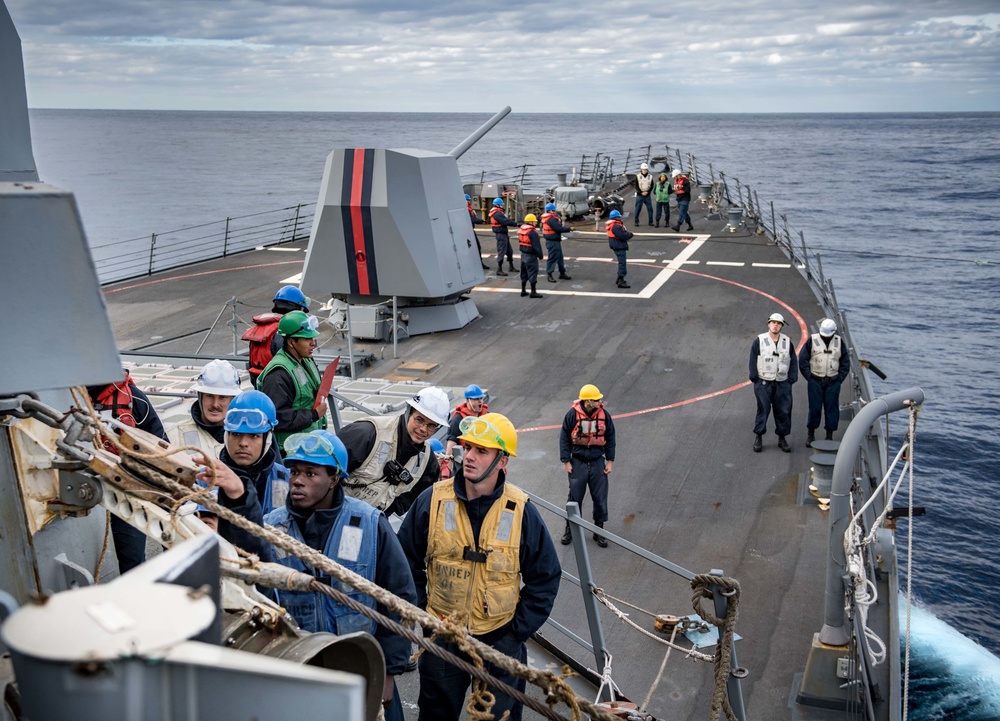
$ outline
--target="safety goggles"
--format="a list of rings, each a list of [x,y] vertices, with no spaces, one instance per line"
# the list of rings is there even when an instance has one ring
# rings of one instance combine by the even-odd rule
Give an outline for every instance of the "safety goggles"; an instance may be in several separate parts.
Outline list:
[[[256,433],[263,433],[271,429],[271,422],[267,415],[260,409],[229,409],[226,414],[224,424],[228,427],[235,427],[249,429],[249,432]]]
[[[235,368],[215,365],[217,366],[208,365],[204,367],[198,378],[198,382],[203,385],[216,388],[228,386],[239,387],[239,375]]]
[[[319,319],[315,316],[309,315],[303,323],[299,330],[318,331],[319,325]]]
[[[318,434],[306,433],[297,433],[290,436],[285,440],[284,447],[285,451],[290,454],[300,452],[306,455],[315,456],[335,456],[335,450],[334,445],[326,438]]]
[[[504,442],[498,429],[491,422],[480,417],[467,416],[460,422],[459,427],[461,434],[466,440],[479,441],[485,444],[497,444],[504,453],[508,453],[508,450]]]

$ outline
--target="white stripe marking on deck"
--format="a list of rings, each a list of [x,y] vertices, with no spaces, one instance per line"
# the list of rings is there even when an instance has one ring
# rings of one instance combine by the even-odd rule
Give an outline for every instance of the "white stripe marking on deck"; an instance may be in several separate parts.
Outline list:
[[[301,281],[302,273],[300,272],[281,281],[282,285],[298,285]]]
[[[274,247],[257,246],[254,250],[265,250],[277,252],[299,252],[305,249],[301,248]]]
[[[694,253],[707,241],[710,236],[706,235],[695,236],[695,240],[689,244],[657,274],[658,275],[638,293],[636,297],[645,298],[651,298]]]
[[[790,268],[791,264],[786,263],[782,264],[768,263],[760,263],[756,262],[752,263],[752,267],[773,268]]]
[[[742,267],[746,264],[743,262],[715,261],[706,261],[706,265],[723,266],[738,267]]]

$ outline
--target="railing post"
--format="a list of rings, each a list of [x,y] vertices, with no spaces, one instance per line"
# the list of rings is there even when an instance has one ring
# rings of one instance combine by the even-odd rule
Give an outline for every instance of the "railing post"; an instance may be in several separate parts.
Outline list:
[[[742,693],[740,677],[736,672],[741,671],[737,659],[735,638],[730,647],[730,672],[727,682],[727,693],[732,710],[739,721],[746,721],[746,715]],[[719,585],[713,583],[711,588],[716,618],[726,619],[728,615],[728,598],[725,594],[726,589]],[[721,577],[725,575],[721,569],[712,569],[709,574]],[[721,640],[722,629],[719,630]]]
[[[296,210],[295,217],[293,226],[292,241],[294,242],[297,237],[297,231],[300,218],[300,214],[301,204],[296,205]]]
[[[772,236],[775,242],[778,243],[778,234],[775,214],[774,205],[773,201],[770,201],[770,205],[772,224]]]
[[[571,501],[566,504],[567,520],[572,530],[572,538],[577,564],[584,606],[587,617],[595,659],[597,672],[602,675],[608,658],[600,615],[598,602],[593,592],[597,587],[594,583],[585,536],[583,529],[572,521],[581,519],[578,503]],[[608,697],[609,701],[615,699]]]
[[[813,276],[808,255],[803,231],[799,231],[800,240],[802,249],[802,255],[804,264],[807,276],[811,277]]]
[[[154,253],[156,242],[157,234],[153,233],[151,237],[150,254],[149,252],[148,274],[151,274],[153,271]]]
[[[227,257],[228,245],[229,232],[230,222],[231,218],[227,217],[226,220],[224,238],[223,257]]]

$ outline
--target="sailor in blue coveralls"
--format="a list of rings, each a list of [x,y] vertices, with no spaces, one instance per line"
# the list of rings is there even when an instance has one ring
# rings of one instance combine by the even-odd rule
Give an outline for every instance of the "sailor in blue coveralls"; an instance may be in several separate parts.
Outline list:
[[[328,430],[315,430],[310,433],[293,434],[285,442],[285,459],[290,471],[290,488],[286,506],[267,514],[265,521],[408,602],[416,604],[416,594],[409,566],[397,539],[383,513],[364,502],[345,495],[339,483],[346,475],[347,451],[341,440]],[[343,634],[361,631],[371,633],[381,646],[386,661],[386,677],[382,697],[387,721],[403,721],[403,709],[394,679],[406,669],[411,650],[410,641],[321,594],[279,590],[279,601],[303,629],[312,632],[322,631]],[[363,604],[397,621],[399,616],[346,584],[338,584],[339,590]],[[296,570],[313,573],[301,560],[274,549],[278,562]],[[329,578],[319,577],[323,582],[331,583]]]

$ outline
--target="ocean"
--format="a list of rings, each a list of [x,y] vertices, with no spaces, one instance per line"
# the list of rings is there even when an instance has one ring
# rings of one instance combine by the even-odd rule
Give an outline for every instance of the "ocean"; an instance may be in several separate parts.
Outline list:
[[[1000,113],[870,114],[581,115],[513,113],[459,160],[464,180],[472,181],[481,169],[512,169],[527,161],[538,188],[555,184],[555,172],[573,172],[583,154],[645,152],[645,146],[678,148],[755,188],[762,203],[770,202],[821,256],[863,355],[889,375],[887,381],[872,380],[877,395],[919,384],[927,394],[915,441],[918,474],[913,501],[927,513],[914,521],[915,542],[909,565],[914,589],[913,654],[910,719],[1000,719],[1000,576],[991,550],[1000,538],[1000,521],[993,509],[1000,445],[1000,375],[992,355],[1000,345]],[[31,119],[36,162],[43,181],[74,190],[92,248],[183,227],[316,200],[327,153],[335,147],[418,147],[447,153],[491,114],[270,113],[32,110]]]

